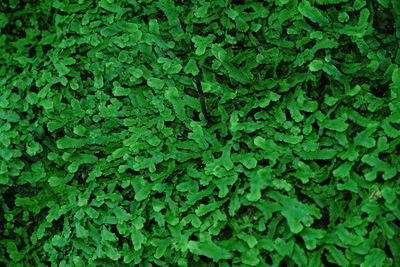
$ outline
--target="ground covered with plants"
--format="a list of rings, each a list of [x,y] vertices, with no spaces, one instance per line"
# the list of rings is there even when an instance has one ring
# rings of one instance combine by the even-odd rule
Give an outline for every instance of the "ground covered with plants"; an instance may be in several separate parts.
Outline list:
[[[7,0],[0,3],[0,262],[8,266],[358,266],[367,267],[400,266],[400,48],[400,0],[270,0],[247,1],[221,0]]]

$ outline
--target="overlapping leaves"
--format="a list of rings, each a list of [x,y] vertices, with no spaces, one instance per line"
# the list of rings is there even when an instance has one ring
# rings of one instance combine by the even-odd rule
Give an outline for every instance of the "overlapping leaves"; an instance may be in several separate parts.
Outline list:
[[[393,0],[369,1],[321,0],[231,1],[175,1],[65,0],[32,2],[15,0],[0,3],[0,86],[0,205],[0,261],[10,265],[38,265],[83,266],[87,265],[228,266],[322,266],[332,264],[343,266],[399,266],[399,188],[400,54],[398,47],[400,4]]]

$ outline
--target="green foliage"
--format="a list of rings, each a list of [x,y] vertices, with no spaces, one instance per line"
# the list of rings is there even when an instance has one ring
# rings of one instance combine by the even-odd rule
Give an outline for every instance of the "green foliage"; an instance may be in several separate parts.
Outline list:
[[[167,0],[45,0],[35,1],[7,0],[0,3],[0,263],[7,266],[345,266],[379,267],[400,265],[400,184],[399,180],[400,122],[400,2],[396,0],[280,0],[258,1],[194,0],[189,1]]]

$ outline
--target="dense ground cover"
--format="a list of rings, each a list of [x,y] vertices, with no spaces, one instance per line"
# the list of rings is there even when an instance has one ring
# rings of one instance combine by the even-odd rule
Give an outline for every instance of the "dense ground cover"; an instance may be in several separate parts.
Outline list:
[[[160,0],[7,0],[0,2],[0,260],[8,266],[246,266],[400,266],[400,163],[400,0],[274,0],[254,1],[203,0],[182,1]]]

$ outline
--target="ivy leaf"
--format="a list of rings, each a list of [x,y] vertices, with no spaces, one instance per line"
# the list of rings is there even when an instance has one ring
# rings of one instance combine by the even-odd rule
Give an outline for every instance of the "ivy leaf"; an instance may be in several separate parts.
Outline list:
[[[309,250],[314,250],[317,246],[317,245],[320,241],[326,234],[326,232],[322,230],[318,229],[310,228],[306,228],[300,233],[305,243],[306,248]]]
[[[323,124],[322,124],[325,128],[336,131],[341,132],[345,131],[348,127],[349,125],[350,124],[346,123],[346,117],[343,116],[339,117],[339,118],[331,120],[327,120],[323,121]]]
[[[162,79],[151,77],[153,78],[149,78],[147,81],[148,86],[149,86],[153,88],[158,90],[163,88],[163,87],[165,83]]]
[[[396,193],[394,188],[387,186],[385,186],[381,191],[383,198],[389,203],[393,203],[397,198]]]
[[[259,254],[260,254],[258,249],[253,248],[248,250],[242,254],[241,259],[244,264],[252,266],[258,266],[259,262],[260,264]]]
[[[79,238],[87,238],[89,234],[89,231],[83,227],[80,223],[76,223],[75,228],[76,232],[76,236]]]
[[[347,161],[340,166],[334,170],[333,171],[333,175],[340,178],[349,177],[351,168],[354,164],[354,162],[351,162]]]
[[[182,100],[182,99],[181,95],[176,87],[169,87],[165,92],[165,96],[168,101],[172,104],[177,116],[180,120],[184,121],[188,118],[187,117],[185,110],[185,104]],[[192,127],[196,128],[196,134],[201,134],[197,132],[200,131],[196,125]],[[201,141],[201,140],[196,137],[196,140]]]
[[[326,249],[332,257],[337,264],[341,266],[349,266],[349,264],[350,264],[348,260],[342,252],[334,246],[333,245],[329,245],[325,247],[327,248]]]
[[[243,155],[243,159],[242,157],[241,162],[246,168],[251,169],[255,168],[257,165],[257,161],[254,157],[253,158],[251,154],[246,154],[248,155]]]
[[[193,253],[197,255],[201,255],[207,257],[211,259],[215,262],[217,262],[223,259],[231,259],[233,256],[229,251],[215,244],[214,242],[210,241],[189,241],[187,246],[190,252]]]
[[[287,220],[290,230],[294,233],[298,233],[303,230],[304,226],[309,227],[314,221],[313,217],[320,217],[319,210],[307,205],[300,202],[296,199],[285,196],[277,192],[270,192],[268,195],[276,201],[282,206],[282,214]]]
[[[261,197],[261,191],[267,187],[272,181],[272,172],[270,168],[265,168],[257,171],[255,175],[250,177],[250,192],[247,196],[248,200],[253,202],[258,201]]]
[[[81,147],[85,145],[85,142],[82,141],[78,139],[72,138],[68,136],[66,136],[58,140],[57,141],[56,143],[58,148],[62,149],[71,148],[77,148]]]
[[[298,9],[301,14],[311,20],[312,22],[317,23],[323,26],[328,25],[330,22],[327,15],[322,13],[319,9],[312,6],[307,0],[303,0],[299,5]]]
[[[199,74],[199,70],[197,66],[196,61],[193,58],[189,59],[189,60],[187,64],[184,68],[185,69],[183,69],[186,74],[192,74],[193,76],[197,76]]]
[[[316,72],[321,70],[323,66],[323,62],[320,60],[314,60],[309,64],[309,68],[311,72]]]
[[[257,239],[254,236],[247,234],[243,232],[240,233],[236,236],[241,239],[247,243],[250,248],[252,248],[256,246],[258,242],[257,243]]]
[[[215,40],[216,36],[214,34],[210,34],[205,37],[197,35],[193,36],[191,40],[194,42],[194,45],[196,49],[195,52],[196,55],[200,56],[204,54],[207,48],[211,46],[212,42]]]
[[[188,134],[188,137],[193,140],[197,143],[199,144],[200,148],[205,149],[207,149],[209,146],[210,145],[206,142],[202,126],[197,122],[191,122],[190,125],[192,129],[192,132]]]
[[[102,229],[101,233],[101,237],[103,241],[109,241],[114,242],[118,240],[117,236],[113,233],[109,231],[106,227],[103,226]]]
[[[387,257],[385,252],[382,249],[378,248],[374,248],[369,251],[368,255],[366,255],[364,261],[360,266],[363,267],[380,267],[385,266],[385,261]]]
[[[353,234],[345,228],[343,227],[338,227],[335,231],[335,233],[342,242],[347,245],[353,246],[357,246],[361,244],[364,240],[365,239],[357,235]]]

